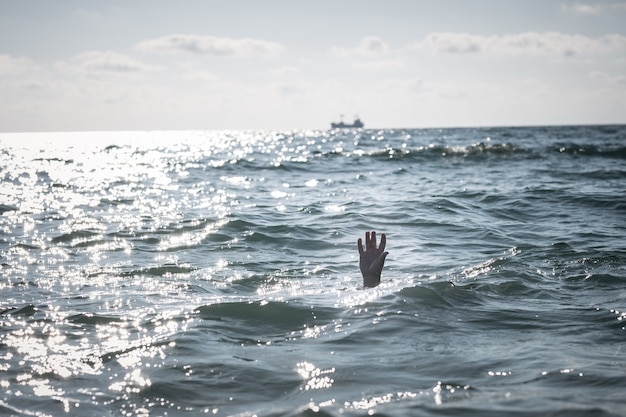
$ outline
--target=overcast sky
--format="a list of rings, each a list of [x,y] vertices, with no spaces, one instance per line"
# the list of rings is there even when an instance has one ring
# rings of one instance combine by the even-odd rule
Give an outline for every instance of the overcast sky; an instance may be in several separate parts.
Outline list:
[[[626,1],[512,0],[359,0],[266,0],[114,0],[100,1],[78,0],[0,0],[0,131],[141,130],[188,129],[325,129],[343,113],[346,122],[358,114],[368,127],[375,128],[618,123],[626,123]]]

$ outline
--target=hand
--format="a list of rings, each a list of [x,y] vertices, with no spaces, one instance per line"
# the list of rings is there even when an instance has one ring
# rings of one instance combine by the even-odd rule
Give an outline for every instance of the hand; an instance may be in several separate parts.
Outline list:
[[[359,238],[357,243],[360,257],[359,265],[363,278],[363,285],[366,287],[374,287],[379,285],[382,271],[384,265],[385,259],[388,254],[385,250],[386,242],[386,238],[385,233],[381,234],[380,245],[377,249],[376,244],[376,231],[365,233],[365,251],[363,248],[362,238]]]

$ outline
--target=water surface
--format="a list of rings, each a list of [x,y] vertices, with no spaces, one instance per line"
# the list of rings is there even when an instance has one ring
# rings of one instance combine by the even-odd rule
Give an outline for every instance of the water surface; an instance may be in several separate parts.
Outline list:
[[[551,127],[243,132],[133,132],[0,134],[0,387],[0,413],[7,415],[173,416],[180,415],[304,416],[308,415],[471,416],[626,416],[623,398],[626,387],[626,126],[573,126]],[[386,233],[389,252],[381,286],[362,289],[355,241],[370,229]]]

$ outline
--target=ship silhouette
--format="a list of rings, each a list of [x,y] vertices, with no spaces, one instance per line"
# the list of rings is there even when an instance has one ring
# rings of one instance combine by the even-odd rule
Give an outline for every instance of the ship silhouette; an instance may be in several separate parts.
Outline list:
[[[346,123],[345,124],[342,119],[338,124],[333,122],[331,124],[331,128],[335,129],[338,128],[363,128],[364,126],[363,122],[362,122],[358,116],[355,116],[355,118],[352,124]],[[340,118],[343,119],[343,115]]]

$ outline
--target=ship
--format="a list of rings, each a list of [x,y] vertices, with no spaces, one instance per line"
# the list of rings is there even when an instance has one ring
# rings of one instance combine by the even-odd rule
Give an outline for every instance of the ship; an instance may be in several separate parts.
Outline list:
[[[359,119],[361,118],[355,116],[355,118],[352,124],[342,122],[344,121],[342,119],[339,123],[335,123],[333,122],[331,123],[331,127],[332,129],[345,128],[363,128],[364,126],[363,122]]]

